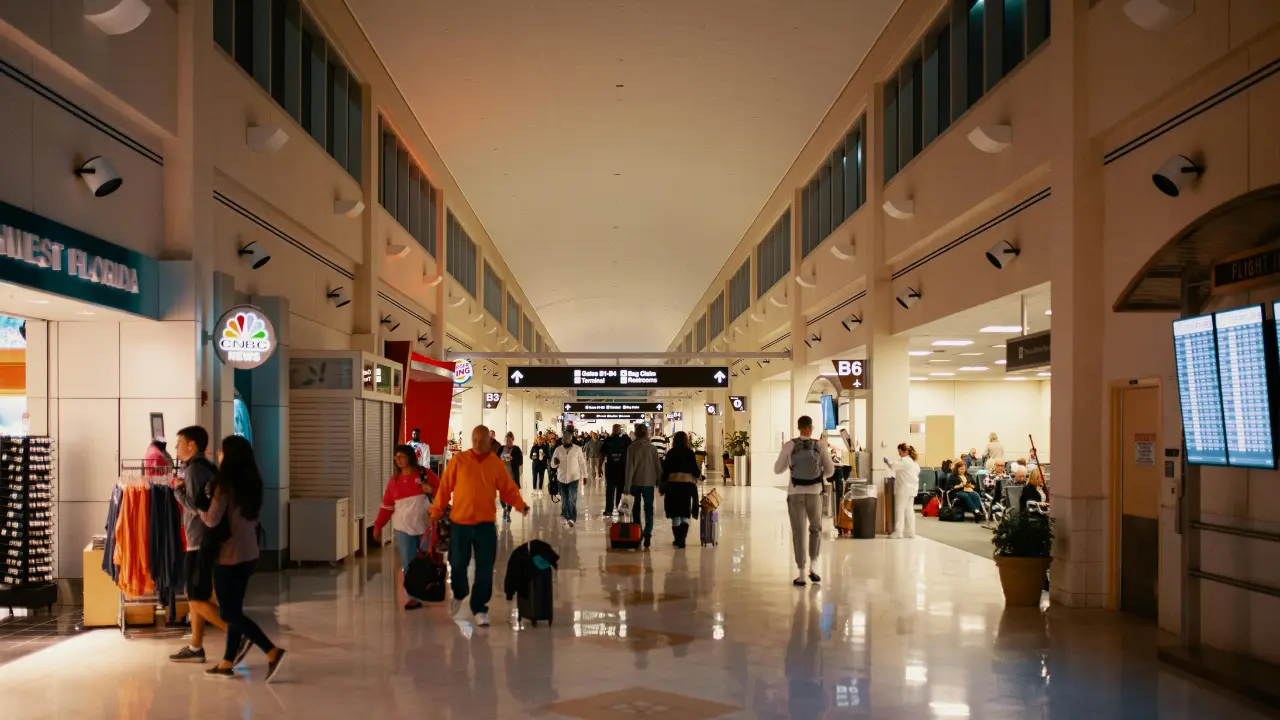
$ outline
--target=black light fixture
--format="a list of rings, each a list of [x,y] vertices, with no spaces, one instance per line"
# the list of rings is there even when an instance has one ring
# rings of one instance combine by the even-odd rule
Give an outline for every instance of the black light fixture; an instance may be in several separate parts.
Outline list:
[[[249,262],[252,269],[259,269],[270,261],[271,257],[260,243],[256,241],[251,241],[239,249],[238,254]]]
[[[895,298],[899,305],[905,309],[909,309],[917,303],[922,296],[921,291],[908,286],[907,291],[904,295],[900,295]]]
[[[1163,193],[1171,197],[1178,197],[1182,190],[1203,174],[1205,168],[1184,155],[1175,155],[1167,160],[1152,176],[1153,183]]]
[[[350,294],[345,287],[340,286],[329,291],[326,296],[333,304],[335,308],[340,308],[350,304],[351,300]]]
[[[111,160],[103,156],[96,156],[87,160],[75,170],[76,175],[86,184],[95,197],[101,198],[111,194],[122,186],[123,181]]]
[[[392,315],[388,315],[381,318],[381,324],[389,327],[389,332],[395,332],[400,327],[400,323],[395,321]]]

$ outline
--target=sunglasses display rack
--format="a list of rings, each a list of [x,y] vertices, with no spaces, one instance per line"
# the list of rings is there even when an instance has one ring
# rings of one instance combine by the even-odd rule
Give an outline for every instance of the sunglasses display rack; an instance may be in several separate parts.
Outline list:
[[[0,436],[0,553],[4,554],[0,572],[0,607],[50,607],[56,600],[53,570],[55,528],[54,501],[53,440],[43,436]]]

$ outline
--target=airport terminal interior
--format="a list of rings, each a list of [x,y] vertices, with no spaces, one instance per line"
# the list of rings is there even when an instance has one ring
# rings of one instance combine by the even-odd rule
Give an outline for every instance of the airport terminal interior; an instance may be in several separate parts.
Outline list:
[[[1280,4],[1269,0],[555,0],[17,0],[0,3],[0,148],[9,147],[0,198],[0,718],[682,718],[1263,718],[1280,716],[1280,468],[1280,139]]]

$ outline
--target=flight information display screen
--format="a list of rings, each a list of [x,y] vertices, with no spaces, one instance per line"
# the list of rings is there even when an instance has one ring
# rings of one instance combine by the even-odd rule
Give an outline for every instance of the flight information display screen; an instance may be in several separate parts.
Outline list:
[[[1201,316],[1178,320],[1173,323],[1178,384],[1184,437],[1187,450],[1186,459],[1189,464],[1227,465],[1227,455],[1213,317]]]
[[[1271,425],[1271,406],[1269,390],[1263,307],[1259,305],[1219,312],[1214,315],[1217,337],[1217,350],[1228,463],[1233,466],[1274,469],[1276,464]]]

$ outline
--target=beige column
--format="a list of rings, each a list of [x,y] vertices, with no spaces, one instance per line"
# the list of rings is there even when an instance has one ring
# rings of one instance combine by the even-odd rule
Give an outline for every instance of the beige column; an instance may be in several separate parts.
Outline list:
[[[1106,309],[1097,287],[1097,268],[1102,267],[1102,150],[1090,139],[1088,75],[1088,0],[1064,0],[1052,4],[1052,80],[1050,87],[1055,142],[1051,155],[1052,213],[1052,288],[1054,352],[1051,397],[1051,438],[1054,451],[1051,480],[1055,532],[1052,595],[1054,603],[1072,607],[1101,607],[1105,600],[1105,538],[1101,523],[1106,503],[1101,428],[1105,390],[1101,355],[1096,346],[1097,329],[1101,327]],[[1088,525],[1090,517],[1098,518],[1096,530]]]

